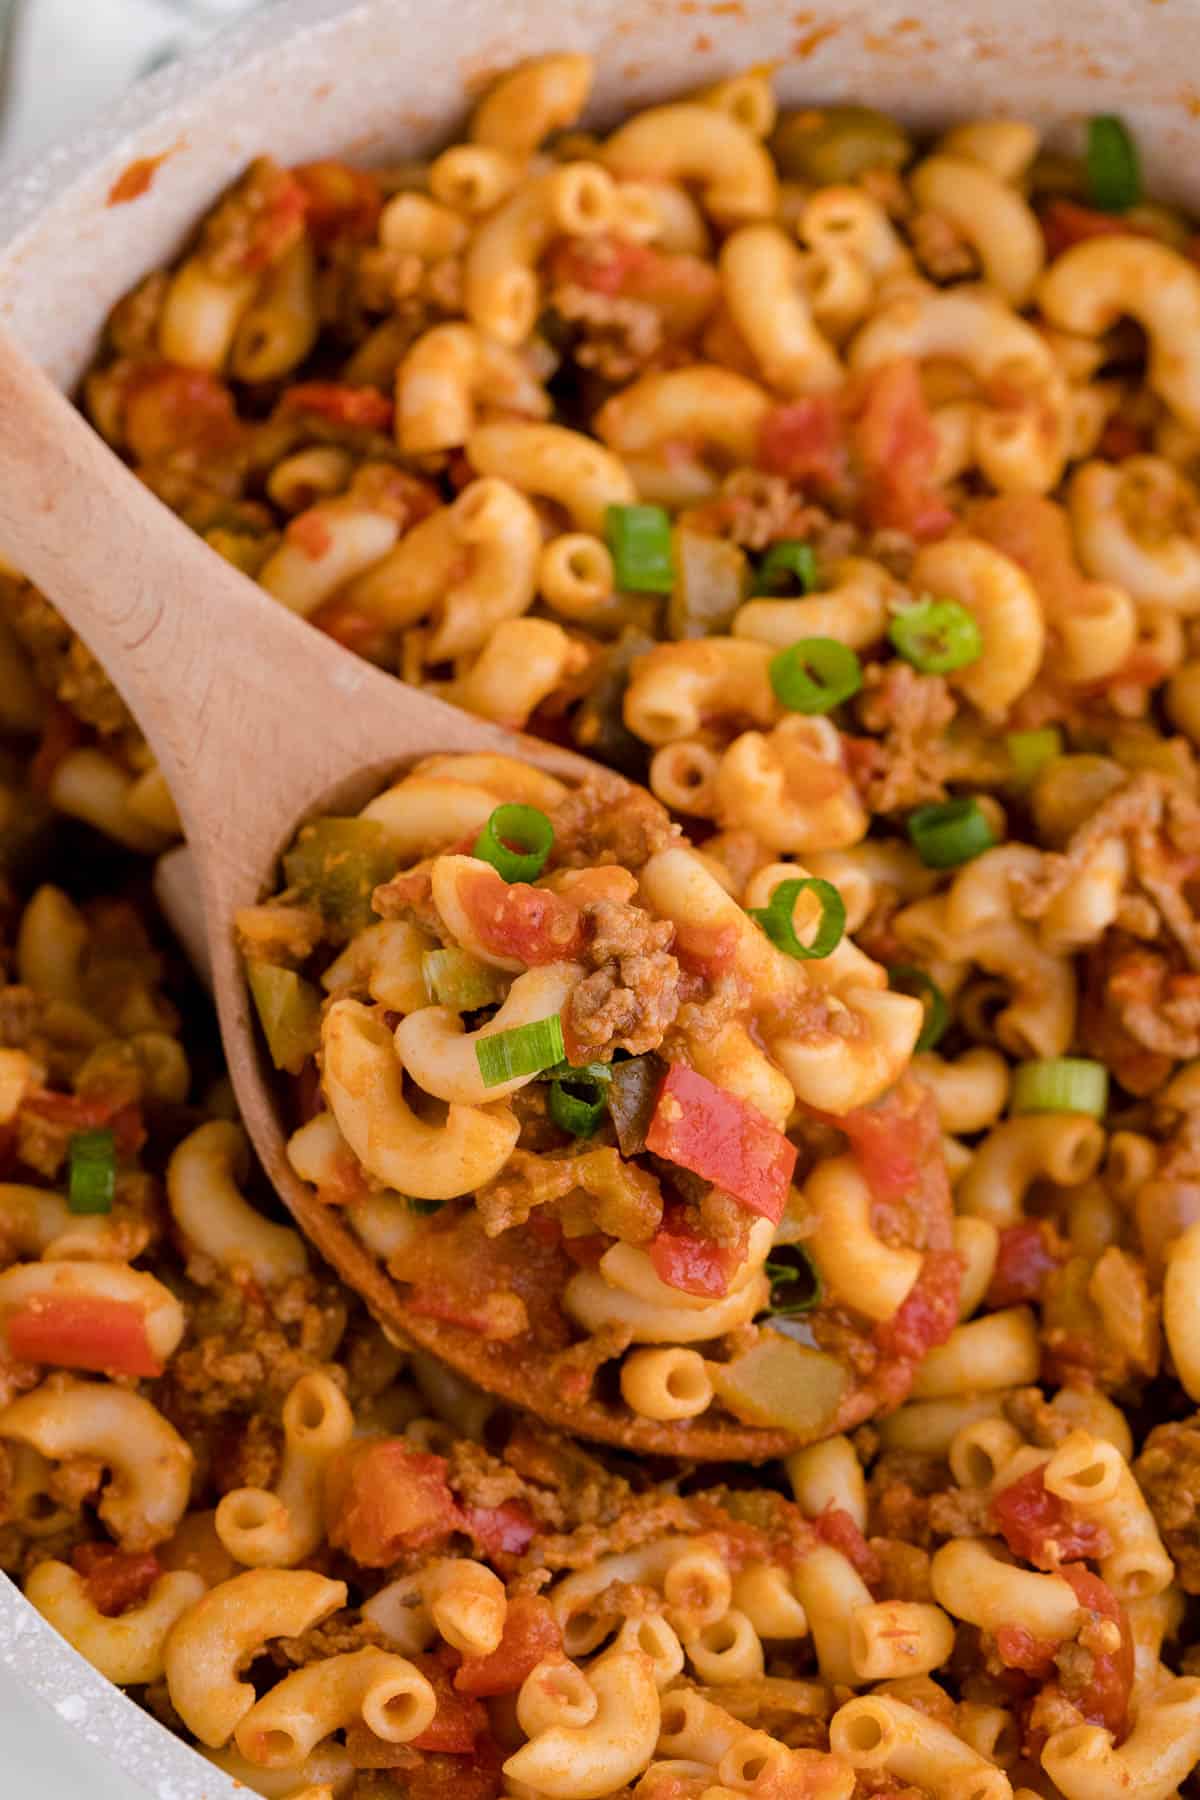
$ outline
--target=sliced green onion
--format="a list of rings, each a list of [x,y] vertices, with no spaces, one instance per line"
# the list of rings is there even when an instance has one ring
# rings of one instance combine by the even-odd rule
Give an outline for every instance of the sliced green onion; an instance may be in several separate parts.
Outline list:
[[[781,705],[791,711],[807,714],[827,714],[862,688],[862,672],[858,657],[852,649],[836,640],[824,637],[812,637],[800,641],[775,655],[768,665],[772,688]]]
[[[609,505],[605,513],[605,538],[613,559],[616,588],[637,592],[671,593],[674,583],[670,517],[664,508],[650,505]]]
[[[934,1048],[946,1031],[950,1018],[948,1005],[941,989],[925,971],[914,965],[893,965],[888,972],[889,987],[894,991],[906,994],[921,1000],[925,1010],[925,1022],[913,1048],[917,1053]]]
[[[820,960],[829,956],[840,942],[845,931],[846,907],[837,888],[826,880],[809,877],[782,882],[773,890],[769,906],[764,909],[749,909],[749,916],[755,919],[775,945],[789,955],[802,960]],[[821,914],[815,933],[807,945],[801,941],[795,930],[793,914],[800,895],[810,891],[820,903]]]
[[[1070,1112],[1102,1117],[1106,1113],[1108,1093],[1108,1070],[1104,1064],[1090,1059],[1063,1057],[1026,1062],[1018,1066],[1014,1073],[1010,1104],[1011,1113]]]
[[[797,540],[783,540],[773,545],[759,564],[754,576],[752,592],[759,596],[781,596],[797,590],[802,594],[812,593],[819,583],[815,553],[810,544]]]
[[[612,1079],[612,1065],[601,1062],[594,1062],[583,1065],[573,1065],[565,1058],[541,1072],[541,1080],[563,1080],[569,1082],[582,1082],[592,1086],[609,1083]]]
[[[1006,748],[1012,768],[1014,782],[1021,787],[1029,785],[1044,766],[1062,754],[1063,742],[1061,730],[1053,726],[1009,733],[1005,737]]]
[[[115,1193],[116,1171],[115,1137],[112,1129],[102,1128],[71,1134],[68,1145],[68,1206],[71,1213],[81,1215],[98,1215],[111,1213]]]
[[[1104,212],[1123,213],[1138,203],[1142,191],[1140,161],[1136,146],[1121,119],[1111,115],[1094,116],[1088,123],[1086,171],[1090,199],[1095,206]]]
[[[479,1039],[476,1043],[476,1058],[484,1086],[493,1087],[519,1076],[535,1074],[564,1058],[565,1046],[560,1016],[555,1015]]]
[[[506,804],[494,809],[475,842],[472,855],[491,864],[507,882],[527,882],[535,880],[543,870],[554,841],[553,827],[548,817],[536,807],[518,804]]]
[[[507,985],[503,972],[481,961],[469,952],[457,946],[425,952],[422,956],[422,977],[431,1002],[449,1007],[461,1012],[472,1011],[498,1002],[504,998]]]
[[[595,1131],[606,1111],[606,1097],[602,1088],[585,1082],[556,1080],[550,1085],[548,1101],[549,1114],[555,1123],[576,1137],[590,1137]]]
[[[812,1310],[820,1304],[823,1296],[823,1285],[820,1274],[806,1249],[799,1243],[774,1246],[765,1264],[765,1271],[771,1284],[769,1312],[782,1317],[796,1316]]]
[[[899,655],[923,673],[946,674],[967,666],[978,660],[983,648],[982,636],[976,620],[967,608],[955,600],[938,600],[927,597],[895,614],[889,627],[888,636]]]
[[[968,797],[916,808],[908,817],[907,829],[910,840],[927,868],[943,869],[955,867],[972,859],[993,846],[996,840],[986,815],[976,799]]]

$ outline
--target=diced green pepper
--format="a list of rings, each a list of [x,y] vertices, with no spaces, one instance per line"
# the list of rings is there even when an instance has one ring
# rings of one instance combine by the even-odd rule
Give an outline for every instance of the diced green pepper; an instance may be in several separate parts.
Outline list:
[[[503,972],[483,962],[467,951],[456,947],[425,952],[422,957],[422,973],[427,991],[432,1001],[460,1012],[471,1011],[497,1003],[504,998],[508,984]]]
[[[298,1075],[319,1044],[321,1003],[318,990],[294,971],[262,961],[248,960],[246,966],[247,978],[274,1067]]]
[[[1029,171],[1030,195],[1035,199],[1051,197],[1084,200],[1087,195],[1086,175],[1082,160],[1056,151],[1041,150],[1035,157]]]
[[[636,781],[644,781],[648,766],[648,748],[624,725],[623,708],[632,662],[654,648],[656,640],[637,628],[629,627],[603,652],[591,687],[572,718],[572,738],[581,751]]]
[[[286,882],[304,901],[317,905],[324,918],[351,934],[372,922],[371,896],[374,889],[395,874],[399,860],[388,843],[384,826],[377,821],[360,818],[323,817],[303,827],[283,860]]]
[[[746,556],[740,547],[728,541],[692,531],[679,531],[676,535],[676,582],[667,606],[667,628],[671,639],[682,640],[714,634],[725,634],[748,592],[749,574]]]
[[[605,1097],[622,1156],[629,1157],[639,1154],[645,1149],[646,1136],[668,1065],[660,1056],[651,1052],[611,1066],[612,1078]]]
[[[783,114],[772,138],[772,148],[782,173],[789,178],[821,186],[852,182],[868,169],[880,167],[899,169],[909,160],[914,150],[910,137],[898,123],[874,109],[856,104],[818,109],[804,109]]]
[[[717,1396],[729,1411],[745,1423],[787,1430],[809,1441],[834,1431],[838,1409],[848,1385],[848,1372],[833,1356],[766,1328],[752,1348],[729,1363],[708,1365]]]

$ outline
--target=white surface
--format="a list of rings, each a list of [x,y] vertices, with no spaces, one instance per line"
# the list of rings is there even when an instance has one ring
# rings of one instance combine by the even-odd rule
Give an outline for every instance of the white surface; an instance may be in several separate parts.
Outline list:
[[[73,1730],[56,1718],[51,1710],[0,1667],[0,1792],[19,1800],[119,1800],[146,1800],[145,1790],[133,1787],[114,1767],[98,1758],[94,1750]]]
[[[195,46],[225,20],[249,9],[254,0],[101,0],[18,0],[9,50],[7,89],[0,127],[0,164],[16,161],[75,128],[140,75]]]

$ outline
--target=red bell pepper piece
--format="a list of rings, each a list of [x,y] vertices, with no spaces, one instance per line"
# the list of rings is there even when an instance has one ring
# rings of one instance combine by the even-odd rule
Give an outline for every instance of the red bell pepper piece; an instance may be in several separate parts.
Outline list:
[[[671,1063],[659,1092],[646,1139],[647,1150],[694,1172],[728,1192],[752,1212],[778,1223],[782,1217],[797,1156],[796,1148],[758,1110],[681,1063]]]
[[[131,1301],[83,1293],[39,1296],[12,1310],[5,1319],[4,1329],[10,1354],[19,1361],[83,1369],[106,1374],[147,1378],[161,1376],[164,1367],[149,1345],[144,1310]]]

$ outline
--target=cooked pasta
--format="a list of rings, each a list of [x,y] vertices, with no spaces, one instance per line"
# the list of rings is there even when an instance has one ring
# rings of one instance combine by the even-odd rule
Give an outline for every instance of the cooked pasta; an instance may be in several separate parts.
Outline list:
[[[208,1010],[145,901],[144,863],[179,831],[162,772],[105,673],[15,570],[0,590],[0,1566],[76,1649],[248,1789],[332,1800],[1017,1800],[1190,1793],[1200,1775],[1200,1682],[1188,1603],[1200,1584],[1200,852],[1199,258],[1191,222],[1137,196],[1136,154],[1118,120],[1093,122],[1109,171],[1046,154],[1024,120],[970,120],[927,142],[864,106],[781,107],[765,66],[582,134],[592,61],[563,51],[499,75],[458,142],[400,170],[258,159],[212,207],[173,266],[150,274],[112,312],[82,400],[98,431],[191,527],[319,631],[483,717],[575,744],[598,768],[575,786],[503,754],[429,756],[351,815],[309,820],[237,931],[298,1174],[389,1286],[386,1332],[280,1214],[230,1109]]]

